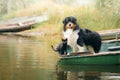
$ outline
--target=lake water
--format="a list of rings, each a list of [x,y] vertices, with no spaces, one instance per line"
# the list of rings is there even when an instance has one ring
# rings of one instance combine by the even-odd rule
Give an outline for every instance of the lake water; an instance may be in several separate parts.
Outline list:
[[[53,38],[52,40],[51,37],[26,37],[11,35],[0,35],[0,80],[120,80],[120,66],[95,66],[81,65],[83,66],[77,65],[61,65],[57,64],[57,61],[59,61],[59,58],[57,54],[58,53],[53,52],[50,46],[53,42]],[[54,39],[58,39],[60,38],[58,37],[54,37]],[[57,42],[55,43],[59,42],[59,40],[55,40]]]

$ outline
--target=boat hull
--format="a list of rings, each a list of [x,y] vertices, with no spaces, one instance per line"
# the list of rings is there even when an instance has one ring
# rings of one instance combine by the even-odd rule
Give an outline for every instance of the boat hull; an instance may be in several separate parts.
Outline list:
[[[119,65],[120,63],[120,53],[119,52],[117,53],[103,54],[99,54],[87,56],[79,56],[81,55],[73,56],[65,56],[60,58],[59,63],[62,64],[68,64],[66,65],[70,64],[83,65],[83,64],[86,65]]]

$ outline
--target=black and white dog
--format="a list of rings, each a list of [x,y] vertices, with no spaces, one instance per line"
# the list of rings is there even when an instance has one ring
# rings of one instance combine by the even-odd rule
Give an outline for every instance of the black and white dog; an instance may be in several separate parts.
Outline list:
[[[77,51],[82,52],[86,50],[84,49],[88,49],[90,51],[88,52],[94,53],[98,53],[100,50],[102,41],[101,43],[101,37],[98,33],[87,29],[83,29],[78,26],[77,21],[75,17],[69,16],[71,17],[66,17],[63,21],[64,26],[63,29],[63,36],[65,39],[66,37],[68,41],[68,45],[69,45],[73,48],[73,52],[79,52]]]

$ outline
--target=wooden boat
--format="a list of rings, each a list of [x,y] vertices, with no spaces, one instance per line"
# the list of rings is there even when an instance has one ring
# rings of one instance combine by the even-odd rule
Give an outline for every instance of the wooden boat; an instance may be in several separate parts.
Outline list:
[[[102,40],[108,40],[116,38],[116,39],[119,38],[120,38],[120,29],[113,29],[109,30],[105,30],[99,31],[97,32],[102,36]]]
[[[106,40],[108,41],[103,41],[102,48],[101,47],[101,51],[100,53],[92,54],[94,53],[84,52],[72,53],[69,55],[62,55],[60,58],[59,63],[62,64],[69,65],[69,64],[84,65],[119,65],[120,63],[120,45],[119,47],[120,43],[120,40]]]
[[[48,20],[48,19],[47,15],[41,15],[39,16],[33,16],[21,17],[7,20],[4,20],[0,21],[0,33],[11,32],[18,32],[31,29],[35,27],[34,24],[39,23],[41,23]]]

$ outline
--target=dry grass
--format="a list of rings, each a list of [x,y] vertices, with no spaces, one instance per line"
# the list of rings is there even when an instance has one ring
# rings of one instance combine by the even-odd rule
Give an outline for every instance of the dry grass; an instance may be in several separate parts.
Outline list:
[[[43,0],[43,2],[33,5],[27,8],[23,9],[17,11],[12,14],[7,15],[5,18],[7,18],[23,16],[38,15],[45,12],[48,14],[50,19],[46,22],[36,26],[38,27],[32,31],[41,31],[47,34],[59,34],[61,32],[63,24],[62,25],[62,21],[65,17],[69,16],[73,16],[77,18],[77,21],[80,26],[80,27],[84,28],[88,28],[92,30],[99,31],[97,30],[102,30],[118,28],[120,27],[119,24],[120,22],[119,16],[114,14],[111,11],[110,13],[101,9],[102,10],[98,10],[98,9],[93,7],[79,6],[62,5],[56,3],[50,0],[47,0],[45,3]],[[117,23],[118,25],[116,25]]]

